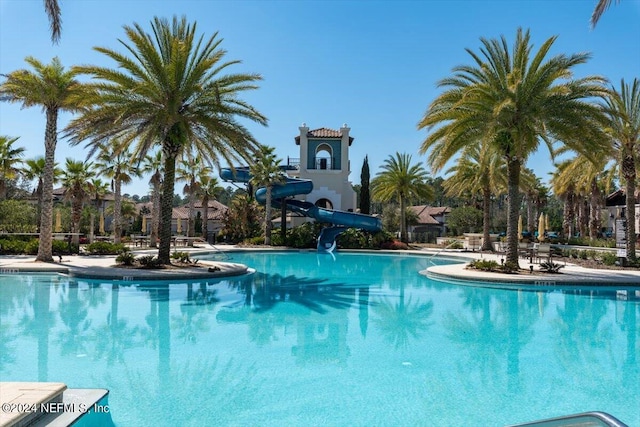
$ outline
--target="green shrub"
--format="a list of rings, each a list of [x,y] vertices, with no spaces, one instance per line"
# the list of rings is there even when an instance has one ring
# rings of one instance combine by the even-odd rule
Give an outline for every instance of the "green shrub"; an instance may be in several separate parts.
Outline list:
[[[362,230],[354,228],[348,228],[345,232],[341,233],[337,238],[338,247],[346,249],[366,249],[371,248],[370,238],[370,234]]]
[[[284,241],[282,238],[281,233],[279,229],[277,230],[273,230],[271,236],[271,242],[272,246],[286,246],[286,236]]]
[[[559,273],[559,270],[564,267],[564,265],[557,263],[552,262],[554,261],[544,261],[546,262],[541,262],[539,266],[540,270],[544,272],[555,273]]]
[[[618,258],[615,253],[611,252],[601,252],[600,255],[602,262],[606,265],[610,266],[615,265],[615,264],[618,260]]]
[[[95,255],[115,255],[119,254],[123,252],[129,251],[128,247],[121,243],[101,242],[95,242],[86,246],[85,250],[90,254]]]
[[[119,264],[130,266],[134,264],[135,260],[135,257],[133,253],[129,252],[122,252],[121,254],[116,257],[116,262]]]
[[[145,255],[137,258],[138,263],[139,262],[142,267],[149,268],[156,268],[160,266],[159,259],[157,258],[153,255]]]
[[[400,250],[408,250],[409,248],[407,244],[398,240],[394,240],[385,242],[381,245],[381,249]]]
[[[315,248],[317,245],[317,239],[323,225],[321,223],[313,222],[308,222],[300,226],[290,229],[287,236],[287,245],[296,248]]]
[[[26,240],[16,238],[16,236],[9,237],[0,239],[0,254],[21,254],[25,253],[25,248],[27,244]],[[33,239],[36,241],[36,245],[38,240]]]
[[[70,244],[70,243],[64,240],[52,240],[52,253],[56,255],[69,254],[78,253],[79,249],[78,245],[74,244]],[[36,251],[37,254],[37,248]]]
[[[183,263],[191,263],[190,257],[188,252],[179,252],[175,251],[171,256],[171,258]]]
[[[484,271],[495,271],[499,268],[499,264],[496,261],[492,260],[478,259],[473,261],[468,265],[472,268]]]
[[[519,271],[519,267],[517,263],[509,261],[501,265],[500,269],[505,273],[513,273]]]
[[[243,240],[240,244],[243,245],[264,245],[265,240],[264,236],[256,236],[248,238],[247,238]]]
[[[578,253],[578,257],[583,260],[586,260],[588,258],[586,250],[580,250]]]

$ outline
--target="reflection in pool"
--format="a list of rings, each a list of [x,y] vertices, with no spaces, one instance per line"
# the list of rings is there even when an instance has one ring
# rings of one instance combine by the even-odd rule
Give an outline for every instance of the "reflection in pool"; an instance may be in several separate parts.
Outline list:
[[[0,377],[4,381],[62,381],[73,387],[102,387],[110,389],[109,405],[116,425],[249,425],[253,426],[312,425],[444,426],[501,425],[591,410],[608,411],[630,425],[640,425],[639,335],[640,293],[636,290],[561,290],[541,292],[465,287],[433,281],[416,273],[434,262],[422,257],[343,253],[336,254],[296,253],[233,253],[231,261],[244,263],[256,269],[256,274],[216,281],[116,283],[46,275],[0,276]]]

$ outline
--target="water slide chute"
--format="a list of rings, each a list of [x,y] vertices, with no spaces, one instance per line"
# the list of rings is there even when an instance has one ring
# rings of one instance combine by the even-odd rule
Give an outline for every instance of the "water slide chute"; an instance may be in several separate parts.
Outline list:
[[[281,200],[285,200],[287,209],[320,222],[333,224],[332,226],[323,228],[318,239],[317,248],[319,252],[332,252],[336,247],[336,236],[350,228],[357,228],[373,232],[382,231],[381,219],[368,215],[317,207],[313,203],[287,198],[310,193],[313,189],[312,181],[308,180],[286,177],[285,183],[273,187],[271,193],[274,207],[279,208]],[[233,169],[225,168],[221,170],[220,176],[224,181],[241,182],[248,182],[252,178],[247,167]],[[266,200],[266,188],[258,188],[255,193],[256,200],[263,205]]]

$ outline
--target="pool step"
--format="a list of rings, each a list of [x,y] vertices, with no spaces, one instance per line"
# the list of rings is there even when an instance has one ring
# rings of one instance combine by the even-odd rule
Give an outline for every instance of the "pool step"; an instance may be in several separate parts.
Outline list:
[[[78,425],[83,424],[81,418],[86,415],[93,418],[95,426],[96,414],[100,425],[113,425],[106,400],[109,390],[101,389],[68,389],[66,385],[62,383],[19,382],[0,382],[0,402],[2,406],[0,413],[0,427],[66,427],[78,421]]]

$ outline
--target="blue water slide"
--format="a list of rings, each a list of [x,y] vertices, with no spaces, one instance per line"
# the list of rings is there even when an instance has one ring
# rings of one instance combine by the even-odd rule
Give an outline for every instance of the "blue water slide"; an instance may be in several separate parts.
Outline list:
[[[312,203],[293,199],[286,200],[287,197],[310,193],[313,189],[313,181],[287,177],[284,184],[273,186],[272,191],[273,207],[280,208],[280,200],[285,199],[287,209],[320,222],[333,224],[333,226],[323,228],[319,237],[317,247],[319,252],[332,252],[336,247],[336,237],[341,233],[352,227],[374,232],[382,230],[381,219],[372,216],[350,212],[319,208]],[[233,169],[221,169],[220,176],[224,181],[247,182],[252,178],[247,167]],[[266,199],[266,188],[259,188],[254,195],[259,203],[264,204]]]

